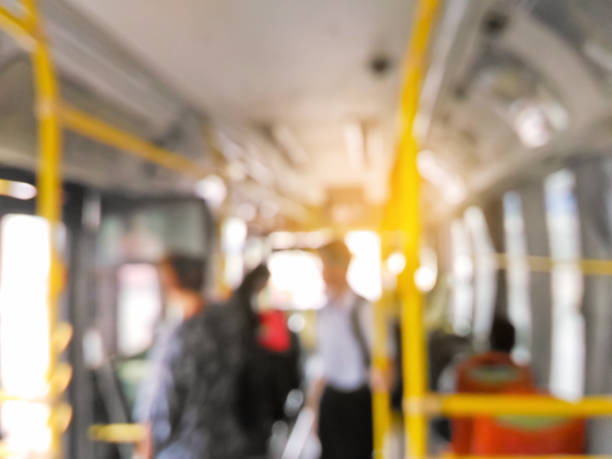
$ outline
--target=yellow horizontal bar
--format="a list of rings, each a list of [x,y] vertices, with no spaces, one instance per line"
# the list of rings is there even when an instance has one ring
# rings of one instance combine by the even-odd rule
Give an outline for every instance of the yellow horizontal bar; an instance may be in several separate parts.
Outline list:
[[[209,174],[208,170],[197,163],[179,154],[156,146],[138,137],[91,116],[73,107],[62,105],[60,112],[62,122],[64,127],[82,135],[127,152],[148,161],[162,166],[197,178],[201,178]]]
[[[27,403],[38,404],[45,404],[49,401],[44,397],[40,398],[30,398],[12,394],[0,390],[0,404],[9,401],[15,401]]]
[[[34,33],[28,26],[25,21],[16,16],[3,6],[0,6],[0,29],[8,33],[21,45],[26,48],[31,49],[35,42]]]
[[[443,414],[449,416],[490,415],[558,416],[585,417],[599,417],[612,416],[612,396],[590,396],[575,402],[570,402],[539,395],[488,395],[466,394],[442,395],[431,394],[421,399],[408,400],[405,405],[407,412],[424,413],[428,415]]]
[[[108,424],[106,425],[94,425],[89,428],[89,437],[95,441],[110,443],[136,443],[142,440],[145,434],[145,427],[140,424]]]
[[[581,272],[587,275],[599,275],[608,276],[612,275],[612,260],[590,259],[558,259],[550,257],[538,256],[521,256],[501,253],[492,255],[498,267],[507,269],[510,264],[515,263],[525,263],[530,271],[541,272],[551,272],[555,267],[564,266],[574,266],[580,269]]]
[[[612,455],[565,455],[562,454],[558,455],[537,455],[533,456],[523,455],[487,455],[485,459],[515,459],[520,457],[522,459],[595,459],[608,459],[612,458]],[[479,456],[444,454],[446,455],[441,456],[442,459],[482,459],[486,456]]]

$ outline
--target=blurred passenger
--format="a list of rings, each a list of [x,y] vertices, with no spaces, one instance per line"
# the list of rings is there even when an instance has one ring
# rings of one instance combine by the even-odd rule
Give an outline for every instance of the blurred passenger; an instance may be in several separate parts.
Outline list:
[[[516,334],[514,326],[508,319],[500,315],[496,315],[493,320],[489,336],[489,347],[487,351],[470,355],[466,355],[469,348],[461,337],[448,336],[449,344],[458,347],[459,352],[455,353],[453,358],[447,360],[443,369],[433,375],[433,380],[437,381],[438,389],[442,392],[454,392],[458,390],[463,390],[462,384],[457,381],[458,373],[463,374],[465,368],[481,366],[484,370],[502,366],[515,366],[512,360],[511,353],[515,345]],[[442,343],[437,342],[438,351],[432,350],[432,356],[441,351]],[[438,364],[433,366],[440,367]]]
[[[515,363],[510,355],[515,345],[515,329],[508,319],[497,314],[493,321],[489,338],[489,351],[472,356],[457,365],[454,371],[456,391],[462,393],[485,393],[489,394],[504,393],[531,393],[535,391],[533,376],[529,368]],[[455,418],[452,423],[452,451],[458,455],[468,455],[473,454],[475,445],[474,422],[476,418],[466,417],[462,418]]]
[[[314,383],[311,389],[309,404],[314,410],[318,409],[318,432],[322,450],[322,459],[368,459],[372,457],[373,442],[372,429],[371,383],[380,388],[391,384],[385,376],[371,373],[370,361],[372,312],[372,305],[351,290],[346,277],[351,258],[349,250],[342,241],[335,240],[321,248],[320,253],[323,263],[323,275],[327,291],[327,304],[319,313],[317,320],[317,337],[318,349],[323,365],[323,378]]]
[[[249,325],[245,333],[245,357],[238,384],[238,417],[248,439],[246,453],[247,457],[262,458],[266,455],[273,424],[285,418],[284,407],[289,393],[300,386],[299,355],[299,348],[297,337],[290,333],[284,313],[275,309],[262,312],[257,302],[258,295],[266,286],[270,274],[265,264],[261,264],[250,272],[246,274],[242,282],[233,295],[232,301],[237,302],[244,311]]]
[[[491,351],[510,355],[515,346],[516,338],[516,332],[515,328],[509,320],[504,317],[498,315],[494,319],[491,329],[490,336],[490,347]]]
[[[205,263],[203,259],[179,254],[174,254],[166,257],[160,264],[161,281],[167,301],[179,307],[182,312],[182,320],[158,349],[154,372],[147,382],[151,386],[149,398],[140,412],[141,420],[147,427],[147,435],[140,448],[140,456],[148,458],[171,459],[232,459],[243,458],[244,438],[235,413],[237,380],[243,355],[242,335],[245,328],[244,313],[235,305],[208,305],[202,294],[204,281]]]

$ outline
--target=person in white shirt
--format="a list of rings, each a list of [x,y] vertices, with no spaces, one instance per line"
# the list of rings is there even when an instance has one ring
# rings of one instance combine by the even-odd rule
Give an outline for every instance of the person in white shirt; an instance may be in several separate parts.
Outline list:
[[[346,277],[351,258],[349,250],[342,241],[335,240],[322,247],[319,252],[323,263],[323,275],[326,285],[327,303],[317,316],[317,346],[323,369],[323,376],[311,386],[309,401],[311,408],[318,412],[318,433],[322,450],[321,459],[370,459],[372,455],[372,421],[371,384],[384,385],[391,379],[371,373],[370,365],[372,306],[369,302],[351,290]]]

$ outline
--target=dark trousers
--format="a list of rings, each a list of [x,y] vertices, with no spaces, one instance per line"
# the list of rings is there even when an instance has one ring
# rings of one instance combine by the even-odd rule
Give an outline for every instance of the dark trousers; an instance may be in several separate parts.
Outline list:
[[[321,459],[371,459],[373,447],[372,418],[372,404],[370,390],[366,387],[353,391],[345,392],[327,386],[324,391],[321,402],[319,416],[319,437],[322,448]]]

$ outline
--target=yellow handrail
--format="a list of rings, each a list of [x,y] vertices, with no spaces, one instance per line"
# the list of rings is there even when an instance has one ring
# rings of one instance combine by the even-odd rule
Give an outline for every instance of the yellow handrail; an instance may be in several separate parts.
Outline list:
[[[30,50],[36,45],[35,35],[32,28],[23,20],[16,16],[3,6],[0,6],[0,28],[10,34],[20,45],[29,50]]]
[[[110,443],[137,443],[143,439],[145,434],[145,427],[140,424],[108,424],[106,425],[94,425],[89,428],[89,437],[95,441]]]
[[[67,104],[62,103],[55,88],[52,98],[50,93],[37,101],[38,111],[42,119],[52,114],[56,123],[58,117],[64,127],[85,136],[119,149],[148,161],[193,177],[200,178],[211,172],[197,162],[175,152],[156,146],[149,142],[79,110]],[[0,28],[11,35],[25,49],[31,52],[33,56],[39,55],[38,63],[43,63],[40,59],[45,54],[51,71],[51,64],[44,34],[38,30],[38,21],[26,20],[17,17],[5,8],[0,6]],[[35,6],[35,2],[31,0],[23,0],[26,11],[32,11],[31,8]],[[41,87],[44,81],[36,80],[37,88]],[[44,53],[41,53],[40,43],[43,43]],[[54,81],[53,86],[57,86]]]
[[[498,269],[508,269],[512,263],[523,263],[531,272],[551,272],[554,268],[564,266],[571,267],[575,267],[580,270],[583,275],[595,275],[608,276],[612,275],[612,260],[575,258],[576,259],[568,258],[563,259],[552,257],[527,255],[525,256],[500,253],[490,255]]]
[[[582,455],[560,454],[558,455],[537,455],[533,456],[525,455],[487,455],[486,459],[562,459],[610,459],[612,456],[608,455]],[[483,459],[485,456],[456,455],[449,453],[441,456],[442,459]]]
[[[61,119],[64,127],[89,138],[125,151],[145,160],[196,178],[202,178],[211,172],[196,162],[178,154],[156,146],[105,122],[99,120],[67,104],[62,104],[60,111]]]
[[[553,398],[549,396],[539,395],[526,395],[508,394],[504,395],[464,394],[443,395],[431,393],[423,397],[405,400],[404,409],[409,412],[418,413],[424,413],[429,416],[442,415],[453,417],[458,416],[491,415],[558,416],[587,417],[605,417],[612,416],[612,396],[589,396],[573,402]]]

